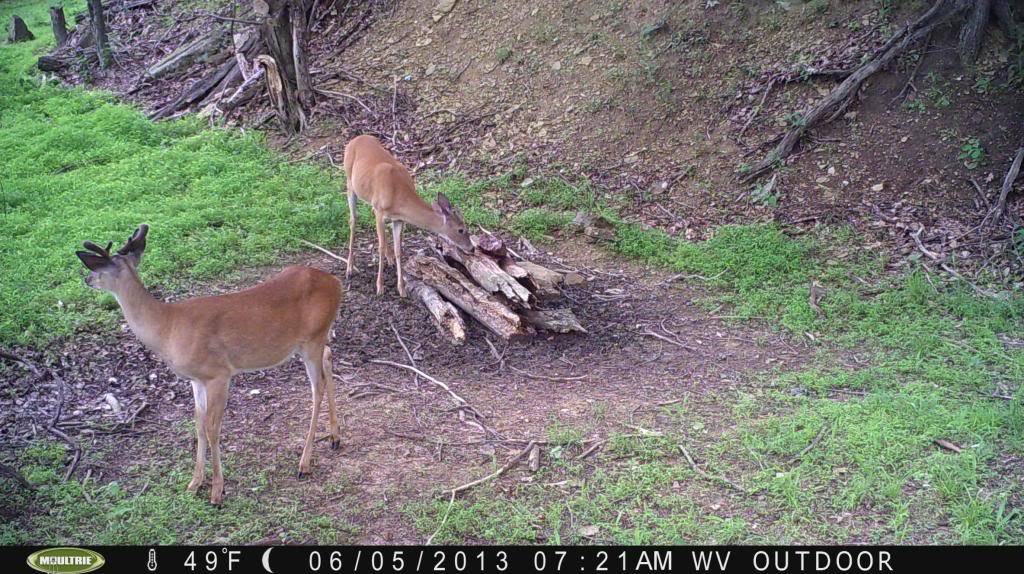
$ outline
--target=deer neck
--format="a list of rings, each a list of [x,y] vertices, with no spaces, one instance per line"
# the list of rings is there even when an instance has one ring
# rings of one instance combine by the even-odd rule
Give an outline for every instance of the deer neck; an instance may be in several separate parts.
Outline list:
[[[417,194],[413,193],[413,198],[408,205],[403,207],[398,218],[419,228],[427,230],[436,234],[442,234],[444,227],[444,218],[439,214],[428,204],[423,200]]]
[[[113,293],[121,308],[125,318],[130,328],[143,344],[155,351],[159,351],[162,339],[161,335],[164,319],[166,315],[166,304],[158,300],[147,291],[135,271],[131,270],[131,278],[125,282]]]

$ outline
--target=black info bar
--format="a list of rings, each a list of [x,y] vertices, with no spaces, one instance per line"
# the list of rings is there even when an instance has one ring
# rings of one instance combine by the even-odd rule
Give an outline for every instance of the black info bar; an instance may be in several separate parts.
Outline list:
[[[525,574],[656,573],[833,573],[897,573],[936,570],[968,571],[981,568],[986,572],[1019,571],[1024,564],[1024,547],[888,546],[801,547],[767,546],[378,546],[68,546],[62,547],[0,547],[6,572],[85,573],[180,573],[359,574],[396,573],[472,574],[495,573]]]

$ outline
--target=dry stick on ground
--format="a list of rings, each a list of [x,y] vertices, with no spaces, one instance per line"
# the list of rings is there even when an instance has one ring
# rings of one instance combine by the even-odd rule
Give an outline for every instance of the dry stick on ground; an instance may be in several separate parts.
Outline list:
[[[932,252],[925,247],[920,239],[920,235],[923,230],[922,224],[917,231],[909,234],[914,240],[919,251],[929,258],[933,260],[947,273],[957,279],[966,283],[972,287],[974,291],[982,295],[993,298],[1000,298],[998,294],[980,287],[976,284],[968,279],[945,263],[944,258]],[[926,264],[926,269],[931,270]]]
[[[808,129],[837,118],[853,99],[864,81],[878,71],[884,68],[909,47],[960,12],[971,3],[967,0],[937,0],[929,10],[917,20],[890,38],[875,56],[859,67],[838,86],[806,113],[802,115],[802,120],[788,130],[780,142],[762,161],[757,164],[741,179],[747,184],[772,169],[779,162],[791,155],[796,146]]]
[[[819,443],[830,426],[832,424],[825,422],[819,431],[808,445],[797,454],[789,460],[790,464],[798,462]]]
[[[557,381],[561,382],[570,381],[575,381],[584,379],[589,375],[566,376],[562,377],[556,376],[539,375],[522,370],[511,365],[507,365],[510,369],[527,377],[540,380]]]
[[[0,349],[0,358],[6,359],[22,366],[28,370],[33,374],[40,377],[42,373],[41,373],[37,366],[30,361],[12,353]]]
[[[913,89],[915,93],[917,93],[917,89],[913,82],[920,67],[925,58],[931,39],[930,33],[925,39],[921,53],[917,61],[911,70],[903,87],[897,95],[890,102],[890,106],[898,100],[904,101],[909,93],[909,90]]]
[[[53,371],[49,371],[50,377],[58,385],[59,397],[56,409],[47,426],[46,430],[59,438],[71,447],[75,452],[71,463],[66,471],[64,481],[71,477],[81,458],[81,450],[74,440],[58,428],[63,409],[65,398],[65,384],[62,378]],[[22,366],[38,377],[43,374],[39,368],[31,362],[17,355],[0,349],[0,357],[16,363]]]
[[[418,366],[412,354],[397,329],[392,322],[389,321],[389,325],[399,343],[403,349],[412,366],[418,368]],[[418,389],[419,387],[419,375],[414,372],[414,383]]]
[[[639,333],[641,335],[654,337],[692,352],[699,352],[696,348],[682,343],[676,340],[647,329]]]
[[[742,138],[744,134],[763,107],[768,96],[774,87],[776,81],[774,77],[769,82],[759,103],[752,111],[750,116],[738,134],[737,139]]]
[[[450,491],[450,498],[449,503],[438,527],[425,541],[425,545],[429,545],[446,523],[454,504],[457,494],[480,484],[498,477],[508,471],[532,451],[538,443],[535,441],[530,441],[527,446],[501,468],[497,471],[480,479],[471,482],[455,488]]]
[[[345,263],[347,269],[348,264],[347,259],[322,247],[305,240],[300,239],[300,242],[325,254],[334,259]]]
[[[677,445],[695,472],[706,479],[716,482],[722,483],[744,494],[748,494],[747,490],[727,479],[723,477],[709,474],[709,473],[699,467],[689,452],[682,444]]]
[[[421,377],[446,391],[460,409],[460,413],[467,410],[476,420],[464,422],[473,424],[479,428],[486,434],[490,434],[498,438],[503,438],[498,432],[483,423],[485,417],[481,414],[462,397],[456,393],[445,383],[429,375],[416,367],[382,359],[371,359],[371,363],[387,365],[412,371]]]
[[[997,203],[986,217],[986,222],[991,216],[993,225],[997,225],[1003,216],[1005,209],[1007,198],[1020,172],[1022,161],[1024,161],[1024,144],[1017,151],[1014,159],[1005,177]]]

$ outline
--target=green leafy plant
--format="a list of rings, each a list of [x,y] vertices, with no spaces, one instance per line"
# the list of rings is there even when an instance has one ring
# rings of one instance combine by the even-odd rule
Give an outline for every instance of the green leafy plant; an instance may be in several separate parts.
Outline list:
[[[969,137],[961,147],[961,151],[958,155],[958,159],[961,160],[968,169],[975,169],[981,165],[985,159],[985,151],[978,137]]]
[[[925,113],[926,107],[923,101],[919,98],[910,98],[904,101],[903,106],[906,110],[919,113]]]

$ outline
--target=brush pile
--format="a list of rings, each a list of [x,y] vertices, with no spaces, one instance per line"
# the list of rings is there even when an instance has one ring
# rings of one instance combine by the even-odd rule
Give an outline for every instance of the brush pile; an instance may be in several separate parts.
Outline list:
[[[425,306],[441,334],[455,345],[465,342],[466,330],[463,312],[477,321],[484,327],[504,340],[545,331],[561,333],[586,332],[569,307],[564,303],[561,288],[565,278],[564,274],[524,259],[507,247],[501,239],[489,234],[477,236],[474,242],[476,247],[472,253],[463,252],[444,240],[434,239],[432,255],[419,254],[404,262],[407,294]]]

